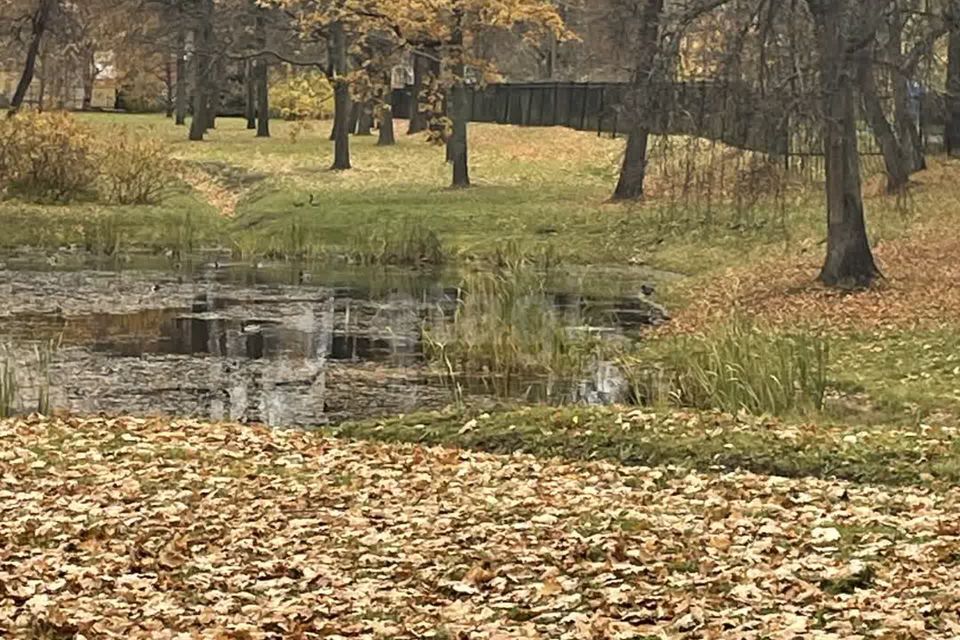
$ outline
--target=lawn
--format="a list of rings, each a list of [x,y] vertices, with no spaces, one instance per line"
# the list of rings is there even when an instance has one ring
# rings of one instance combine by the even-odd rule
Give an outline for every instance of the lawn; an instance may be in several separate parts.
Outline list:
[[[471,127],[471,159],[475,188],[465,191],[448,190],[449,168],[443,161],[443,150],[416,137],[401,136],[398,147],[377,148],[375,136],[352,138],[354,170],[342,173],[330,172],[329,123],[301,124],[274,121],[272,139],[254,139],[239,119],[221,119],[204,143],[187,142],[186,131],[155,115],[79,115],[101,137],[120,125],[165,140],[183,164],[186,183],[155,206],[119,207],[85,204],[42,206],[13,201],[0,202],[0,224],[11,231],[0,238],[0,246],[36,245],[50,247],[77,244],[97,249],[103,244],[160,250],[221,246],[245,256],[306,254],[321,257],[342,255],[373,232],[412,220],[439,234],[448,252],[458,261],[548,254],[576,264],[643,264],[696,275],[772,253],[809,251],[822,237],[822,212],[817,191],[793,184],[783,198],[737,206],[730,190],[746,188],[748,161],[717,145],[691,144],[689,139],[663,140],[654,145],[650,184],[652,199],[640,205],[615,205],[607,202],[615,182],[624,141],[563,129],[528,129],[479,124]],[[875,238],[898,236],[909,224],[909,218],[889,199],[877,198],[871,205],[871,227]],[[684,160],[693,156],[705,167],[692,175]]]

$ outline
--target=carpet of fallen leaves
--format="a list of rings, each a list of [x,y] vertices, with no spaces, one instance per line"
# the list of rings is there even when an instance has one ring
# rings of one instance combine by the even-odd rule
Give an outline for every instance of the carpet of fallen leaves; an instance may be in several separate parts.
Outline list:
[[[706,283],[696,285],[690,296],[692,304],[681,312],[667,332],[683,332],[707,327],[734,310],[778,324],[804,323],[842,330],[889,331],[940,328],[960,321],[960,268],[960,236],[948,231],[956,227],[960,201],[956,187],[960,174],[960,163],[937,158],[931,160],[929,169],[916,175],[911,207],[917,217],[908,233],[897,238],[879,243],[873,252],[885,277],[875,287],[865,291],[847,292],[828,289],[815,281],[822,265],[824,245],[807,246],[802,253],[728,270]]]
[[[709,326],[734,311],[761,318],[776,324],[802,323],[844,330],[894,330],[939,328],[960,319],[960,263],[955,257],[960,254],[960,236],[931,230],[917,233],[906,239],[882,243],[874,251],[885,278],[869,290],[849,292],[829,289],[815,282],[822,260],[819,255],[798,259],[780,259],[758,265],[730,270],[698,288],[691,296],[692,304],[680,312],[668,332],[683,332]]]
[[[16,638],[814,638],[960,638],[960,491],[882,488],[812,480],[790,480],[739,473],[720,475],[544,460],[523,455],[493,456],[448,449],[340,441],[309,433],[180,421],[37,419],[0,422],[0,636]]]

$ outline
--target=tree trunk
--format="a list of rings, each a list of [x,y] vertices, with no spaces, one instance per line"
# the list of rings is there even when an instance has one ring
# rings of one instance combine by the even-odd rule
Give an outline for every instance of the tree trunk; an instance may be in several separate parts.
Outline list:
[[[39,73],[38,80],[39,84],[37,96],[37,108],[40,113],[44,112],[45,108],[45,100],[47,93],[47,86],[48,54],[46,51],[42,51],[40,56]]]
[[[57,0],[40,0],[37,8],[31,17],[31,39],[28,47],[23,70],[19,81],[11,100],[8,113],[12,115],[19,111],[25,99],[34,75],[43,37],[46,31]]]
[[[95,58],[95,54],[92,47],[84,51],[83,91],[83,98],[81,108],[82,111],[90,111],[92,107],[93,97],[97,74]]]
[[[216,129],[216,123],[217,117],[223,112],[224,96],[224,90],[226,83],[226,77],[225,59],[218,55],[211,60],[212,70],[211,77],[212,81],[210,91],[207,116],[207,129]],[[211,38],[211,46],[214,44]]]
[[[212,41],[213,0],[202,0],[200,6],[199,21],[195,31],[194,42],[194,99],[193,111],[189,133],[189,139],[193,141],[200,141],[204,139],[209,117],[208,112],[208,107],[210,100],[210,76],[212,69],[211,51]]]
[[[165,104],[165,118],[173,118],[175,107],[175,92],[174,69],[172,61],[168,58],[165,62],[164,71],[164,79],[166,91]],[[89,104],[87,104],[85,110],[89,109]]]
[[[347,129],[349,134],[355,135],[358,130],[358,125],[360,120],[361,110],[361,104],[357,102],[352,102],[350,113],[347,124]]]
[[[852,288],[869,286],[880,274],[873,257],[866,231],[857,137],[854,87],[856,78],[855,63],[851,58],[852,43],[848,35],[854,22],[849,3],[855,0],[829,0],[823,3],[807,0],[816,21],[819,44],[819,67],[823,100],[824,149],[826,172],[826,193],[828,220],[827,255],[819,277],[822,282],[831,287]]]
[[[257,137],[263,138],[270,137],[269,78],[269,65],[265,58],[261,58],[255,62],[257,82],[256,90],[257,102]]]
[[[899,193],[907,186],[909,179],[908,161],[891,125],[887,119],[880,97],[876,82],[875,73],[871,60],[872,51],[868,48],[861,53],[858,68],[859,84],[864,113],[883,155],[887,177],[887,193]]]
[[[645,0],[638,22],[640,29],[638,36],[638,47],[637,64],[632,81],[633,104],[632,108],[634,124],[632,125],[617,185],[612,200],[634,200],[642,198],[644,194],[650,132],[649,127],[645,122],[649,114],[656,111],[652,104],[651,86],[656,74],[656,64],[659,56],[661,15],[664,7],[664,0]]]
[[[422,56],[414,54],[413,64],[414,66],[414,83],[412,89],[412,102],[410,107],[411,111],[409,120],[408,135],[412,135],[426,131],[428,127],[427,116],[425,112],[421,111],[421,107],[422,93],[425,87],[425,77],[427,73],[428,60]]]
[[[949,35],[948,50],[946,95],[947,107],[947,119],[945,137],[945,141],[948,153],[954,157],[960,157],[960,24],[953,24]],[[956,19],[960,22],[960,16]]]
[[[455,24],[451,40],[456,58],[453,68],[454,77],[450,100],[450,115],[452,122],[452,131],[451,138],[448,144],[448,156],[453,168],[453,175],[452,186],[456,188],[466,188],[470,186],[468,154],[468,134],[467,91],[465,81],[465,61],[464,40],[462,27],[463,17],[462,9],[458,6],[454,10],[454,16]]]
[[[256,86],[255,90],[257,101],[256,109],[257,119],[257,137],[262,138],[270,137],[269,76],[269,62],[265,56],[260,56],[253,64],[256,77]],[[257,14],[255,27],[257,43],[260,49],[265,49],[267,44],[266,27],[266,21],[262,9]]]
[[[623,163],[618,182],[612,199],[617,201],[628,200],[637,200],[642,198],[644,194],[645,177],[647,164],[647,155],[650,130],[638,125],[632,129],[629,135]]]
[[[373,120],[373,112],[372,105],[368,102],[364,102],[357,105],[359,106],[357,118],[356,135],[361,136],[372,136]]]
[[[393,94],[388,77],[388,81],[384,93],[383,103],[380,107],[379,112],[379,131],[378,146],[392,146],[396,144],[395,129],[394,125],[392,99]]]
[[[185,45],[186,36],[182,21],[185,19],[181,12],[180,17],[181,24],[178,28],[177,41],[176,86],[175,124],[180,126],[184,125],[186,121],[187,105],[187,70]]]
[[[244,83],[245,95],[244,110],[247,130],[257,130],[257,101],[255,61],[249,58],[244,65]]]
[[[347,170],[351,168],[349,141],[349,120],[352,109],[351,105],[350,88],[346,78],[347,70],[347,50],[346,35],[342,22],[335,22],[331,27],[331,47],[335,101],[334,130],[334,162],[331,170]]]
[[[893,96],[895,131],[906,160],[908,170],[910,174],[924,170],[926,165],[924,144],[920,134],[921,101],[923,96],[911,96],[910,86],[916,73],[915,65],[907,66],[904,59],[903,44],[904,18],[899,8],[895,3],[891,8],[889,24],[888,53],[894,68],[893,75]]]
[[[898,138],[905,155],[908,169],[911,174],[926,169],[925,151],[919,128],[920,110],[920,104],[913,104],[913,100],[908,90],[907,79],[900,77],[895,77],[894,88],[894,95],[895,119]],[[922,101],[922,96],[917,99]]]

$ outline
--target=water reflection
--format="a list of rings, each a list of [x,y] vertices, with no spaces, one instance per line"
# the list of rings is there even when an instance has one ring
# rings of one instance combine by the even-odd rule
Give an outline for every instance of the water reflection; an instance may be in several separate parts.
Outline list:
[[[314,272],[305,286],[300,268],[289,265],[266,268],[218,265],[185,272],[154,270],[31,270],[1,271],[10,294],[6,314],[0,310],[0,342],[62,336],[63,345],[51,369],[53,407],[80,413],[172,414],[282,425],[306,425],[442,406],[452,399],[423,365],[422,324],[440,308],[450,313],[460,298],[456,274],[431,274],[355,269]],[[584,295],[582,286],[568,288],[561,282],[545,292],[542,304],[552,306],[570,327],[625,335],[651,322],[655,309],[636,295]],[[598,363],[594,375],[569,392],[585,402],[609,402],[623,397],[625,383],[609,363]],[[516,381],[516,397],[533,401],[554,396],[549,381],[520,381]],[[483,385],[465,381],[469,391],[484,393]],[[638,290],[637,283],[623,282],[625,290]]]

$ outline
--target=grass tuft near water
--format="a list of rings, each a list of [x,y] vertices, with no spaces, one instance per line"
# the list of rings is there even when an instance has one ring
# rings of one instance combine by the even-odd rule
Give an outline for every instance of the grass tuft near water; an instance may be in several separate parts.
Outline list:
[[[665,338],[638,356],[627,356],[627,370],[631,371],[639,397],[653,403],[667,402],[675,406],[770,415],[817,412],[823,409],[830,382],[830,350],[827,338],[814,332],[788,331],[767,326],[737,316],[700,334]]]
[[[613,347],[588,329],[572,328],[569,319],[560,318],[558,310],[546,300],[546,276],[540,271],[521,267],[471,273],[464,280],[460,288],[456,308],[451,314],[440,311],[424,329],[426,354],[443,381],[460,392],[465,385],[479,385],[482,390],[500,397],[523,395],[551,401],[572,401],[570,392]]]

